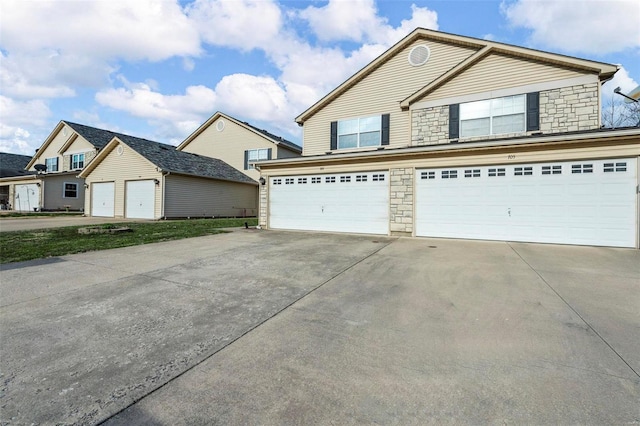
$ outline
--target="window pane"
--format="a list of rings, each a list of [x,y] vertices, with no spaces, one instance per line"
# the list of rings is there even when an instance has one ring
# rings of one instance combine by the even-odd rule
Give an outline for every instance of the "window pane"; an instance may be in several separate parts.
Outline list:
[[[369,132],[380,131],[381,127],[381,119],[380,115],[375,117],[361,118],[360,121],[359,131],[362,133],[365,132]]]
[[[360,147],[379,146],[380,144],[380,134],[379,130],[374,132],[362,133],[360,135]]]
[[[460,116],[461,120],[467,120],[480,118],[489,117],[491,112],[491,100],[482,100],[484,101],[479,101],[460,104]]]
[[[492,113],[494,117],[501,115],[508,115],[525,112],[525,95],[518,95],[514,96],[492,99]]]
[[[353,148],[357,147],[357,134],[351,134],[349,135],[342,135],[338,137],[338,148],[341,149],[349,148]]]
[[[248,160],[250,161],[254,161],[258,160],[258,151],[256,150],[252,150],[248,151]]]
[[[494,117],[493,122],[493,134],[510,133],[519,133],[525,131],[525,116],[523,112],[522,114],[518,114],[498,116]]]
[[[339,121],[338,124],[338,134],[340,135],[351,134],[356,134],[358,131],[358,119],[355,119],[351,120],[347,120]]]
[[[481,118],[479,119],[467,120],[461,121],[460,126],[460,136],[463,137],[479,136],[488,135],[490,132],[490,118]]]
[[[258,158],[261,160],[265,160],[268,159],[268,149],[260,149],[258,154]]]

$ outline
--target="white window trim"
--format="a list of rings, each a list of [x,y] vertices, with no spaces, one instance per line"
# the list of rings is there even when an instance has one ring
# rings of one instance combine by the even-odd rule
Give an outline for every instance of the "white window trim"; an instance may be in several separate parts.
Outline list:
[[[62,194],[62,198],[67,199],[77,199],[79,196],[78,191],[79,193],[79,184],[76,182],[63,182],[63,185],[62,190],[63,188]],[[66,196],[66,185],[69,185],[75,185],[76,189],[76,196],[74,197],[70,197]]]
[[[336,135],[337,139],[337,150],[342,151],[353,150],[357,150],[371,148],[375,149],[378,147],[382,146],[382,114],[378,115],[374,115],[345,118],[337,121],[337,131]],[[379,134],[378,143],[377,145],[360,146],[360,136],[361,132],[359,131],[360,125],[360,119],[379,118],[379,130],[377,130]],[[341,148],[340,145],[340,131],[339,133],[340,122],[351,121],[353,120],[358,120],[358,127],[357,138],[355,147],[349,147]],[[354,134],[352,133],[346,133],[343,135]],[[371,132],[363,132],[366,133],[373,133]]]
[[[86,156],[84,152],[80,153],[70,154],[70,162],[69,166],[71,170],[80,170],[84,168],[85,164],[85,160]],[[80,167],[74,167],[73,162],[74,164],[74,159],[73,161],[74,156],[79,156],[82,155],[82,166]]]
[[[255,149],[248,149],[247,152],[247,168],[250,170],[255,169],[255,162],[260,161],[268,160],[269,152],[269,148],[257,148]],[[257,158],[255,159],[251,159],[251,153],[253,152],[257,152]],[[260,151],[264,151],[265,153],[264,159],[260,157]]]
[[[56,160],[56,170],[49,170],[47,166],[47,172],[58,172],[60,169],[60,162],[58,157],[57,156],[55,157],[51,157],[45,158],[45,167],[47,164],[47,160]]]
[[[514,133],[516,134],[525,133],[527,128],[527,94],[521,94],[485,99],[479,101],[467,102],[460,104],[460,115],[458,124],[459,126],[459,138],[462,139],[478,137],[492,136],[504,134],[510,134]],[[523,128],[519,130],[511,132],[494,132],[494,118],[507,116],[511,115],[521,115],[523,118]],[[509,98],[514,97],[522,97],[522,112],[509,114],[494,114],[493,109],[493,102],[500,99]],[[472,119],[463,119],[462,109],[463,105],[483,101],[489,101],[490,103],[488,116],[477,117]],[[485,134],[473,135],[463,135],[462,125],[463,121],[468,121],[480,119],[485,119],[489,118],[489,132]]]

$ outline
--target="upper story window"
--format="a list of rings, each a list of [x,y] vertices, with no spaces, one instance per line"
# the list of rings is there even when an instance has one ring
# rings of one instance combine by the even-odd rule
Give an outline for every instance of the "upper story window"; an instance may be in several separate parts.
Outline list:
[[[47,158],[45,159],[46,171],[49,172],[55,172],[59,171],[58,164],[58,157],[54,157],[52,158]]]
[[[467,137],[491,135],[509,133],[521,133],[525,131],[525,95],[517,95],[505,97],[460,104],[460,137]]]
[[[377,146],[381,145],[381,116],[369,117],[338,121],[338,149],[343,149],[364,147]]]
[[[514,133],[520,133],[539,130],[539,92],[523,94],[449,105],[449,139],[476,137]]]
[[[71,157],[71,168],[72,170],[81,169],[84,167],[84,160],[85,156],[83,152],[79,154],[72,154]]]
[[[257,149],[249,150],[245,151],[245,165],[244,169],[247,170],[253,169],[256,167],[252,163],[258,161],[271,159],[271,147],[266,149]]]
[[[389,144],[389,114],[356,118],[332,122],[331,125],[331,149],[351,149],[371,147],[375,147]]]

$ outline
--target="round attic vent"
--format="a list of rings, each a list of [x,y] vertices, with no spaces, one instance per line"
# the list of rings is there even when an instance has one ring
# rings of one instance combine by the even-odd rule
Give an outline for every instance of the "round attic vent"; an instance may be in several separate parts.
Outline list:
[[[117,149],[116,147],[116,152],[118,156],[121,156],[123,154],[124,150],[122,145],[118,145]]]
[[[218,122],[217,120],[216,127],[217,131],[221,132],[222,131],[224,130],[225,124],[223,120],[219,120]]]
[[[409,63],[413,66],[420,66],[425,64],[429,60],[430,56],[430,49],[425,45],[418,45],[411,49],[409,53],[408,59]]]

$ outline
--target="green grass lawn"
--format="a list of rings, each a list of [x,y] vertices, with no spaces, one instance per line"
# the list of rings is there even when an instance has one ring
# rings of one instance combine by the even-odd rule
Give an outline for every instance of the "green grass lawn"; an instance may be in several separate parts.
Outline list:
[[[127,223],[96,225],[100,227],[121,227],[125,226],[131,228],[132,232],[109,234],[92,234],[82,235],[78,233],[79,226],[26,231],[6,232],[0,234],[0,263],[16,262],[69,254],[159,242],[214,234],[224,232],[219,228],[232,227],[242,227],[246,221],[251,226],[257,225],[257,219],[253,218],[245,219],[201,219],[166,221],[138,223]]]
[[[0,212],[0,218],[30,218],[62,216],[80,216],[84,213],[80,212],[19,212]]]

